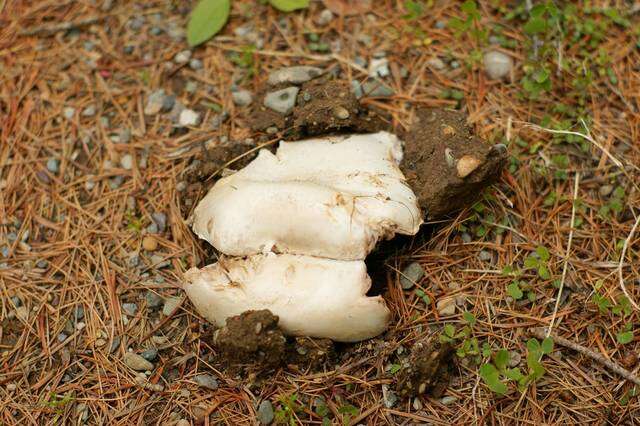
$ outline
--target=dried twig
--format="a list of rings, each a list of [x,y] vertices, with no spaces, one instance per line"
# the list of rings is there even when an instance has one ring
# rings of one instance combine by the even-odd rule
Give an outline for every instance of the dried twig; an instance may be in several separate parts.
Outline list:
[[[63,22],[52,24],[47,24],[25,29],[19,32],[23,36],[42,35],[51,35],[61,31],[65,31],[86,26],[91,25],[105,18],[104,16],[95,16],[75,21]]]
[[[575,221],[576,207],[576,203],[578,192],[580,178],[580,174],[576,173],[574,184],[573,194],[572,211],[570,225],[570,229],[565,256],[560,284],[552,316],[546,335],[548,337],[550,336],[552,331],[559,306],[566,278],[568,266],[569,257],[573,238]]]
[[[579,344],[551,333],[554,342],[561,345],[576,351],[594,360],[626,379],[636,384],[640,385],[640,379],[631,372],[618,364],[605,358],[601,355]],[[543,328],[534,328],[529,331],[533,336],[542,339],[548,336]]]
[[[618,272],[620,286],[623,292],[635,309],[640,310],[640,308],[632,298],[628,292],[624,281],[622,269],[623,269],[624,261],[627,249],[640,223],[640,214],[636,220],[636,221],[629,234],[625,240],[623,246],[620,257],[620,260],[617,268]]]

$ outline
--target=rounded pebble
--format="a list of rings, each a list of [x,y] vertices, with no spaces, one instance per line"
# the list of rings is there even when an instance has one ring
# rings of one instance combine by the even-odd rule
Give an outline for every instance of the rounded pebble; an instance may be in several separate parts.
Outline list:
[[[156,250],[158,246],[158,243],[155,237],[149,235],[144,237],[142,244],[144,250],[151,252]]]

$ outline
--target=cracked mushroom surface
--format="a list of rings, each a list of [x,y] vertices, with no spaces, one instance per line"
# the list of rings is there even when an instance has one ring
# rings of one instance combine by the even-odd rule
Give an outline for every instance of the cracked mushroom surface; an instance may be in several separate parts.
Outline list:
[[[218,181],[195,209],[191,221],[194,232],[226,255],[244,256],[267,252],[300,254],[344,260],[363,260],[380,239],[390,239],[397,233],[414,235],[422,223],[422,216],[414,193],[407,184],[399,167],[402,156],[401,140],[386,131],[373,134],[332,137],[294,142],[282,142],[275,154],[263,149],[256,159],[243,169]]]

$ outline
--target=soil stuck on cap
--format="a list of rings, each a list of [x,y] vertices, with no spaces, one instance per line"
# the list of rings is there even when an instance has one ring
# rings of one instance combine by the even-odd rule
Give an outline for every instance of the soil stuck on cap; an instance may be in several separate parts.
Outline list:
[[[412,349],[408,360],[404,361],[402,368],[397,374],[397,379],[396,388],[399,395],[403,397],[412,397],[428,393],[436,398],[440,397],[448,385],[450,376],[450,369],[454,351],[453,346],[449,343],[440,342],[438,333],[435,333],[426,339],[415,344]]]
[[[490,146],[473,135],[472,129],[467,125],[465,114],[454,110],[436,109],[421,109],[416,112],[416,118],[411,127],[403,136],[405,143],[403,160],[401,168],[409,184],[416,194],[420,205],[428,219],[437,219],[471,205],[475,201],[485,188],[497,180],[506,162],[506,148],[502,145]]]

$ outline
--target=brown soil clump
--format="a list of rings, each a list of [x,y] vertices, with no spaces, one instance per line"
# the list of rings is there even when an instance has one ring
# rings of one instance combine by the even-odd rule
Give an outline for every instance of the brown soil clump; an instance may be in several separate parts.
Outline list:
[[[437,398],[441,396],[447,386],[449,381],[451,364],[454,351],[453,346],[449,343],[443,343],[439,341],[439,336],[437,333],[432,335],[428,338],[414,345],[411,351],[409,358],[403,364],[402,369],[398,372],[396,388],[399,395],[403,397],[412,397],[428,393]]]
[[[488,185],[497,180],[506,161],[506,148],[502,145],[490,146],[474,136],[471,128],[467,125],[465,115],[457,111],[441,109],[422,109],[417,111],[416,118],[411,128],[403,135],[405,142],[404,157],[401,167],[411,187],[417,195],[420,205],[429,219],[436,219],[471,205]]]
[[[218,349],[223,359],[230,364],[250,364],[256,367],[269,368],[275,368],[282,363],[286,348],[286,339],[277,325],[279,318],[266,309],[257,311],[246,311],[240,315],[228,318],[224,327],[214,333],[214,344]]]
[[[314,371],[319,370],[326,364],[335,358],[335,350],[333,342],[329,339],[319,339],[307,337],[297,337],[292,344],[288,347],[286,363],[296,365],[303,369],[309,369]]]

